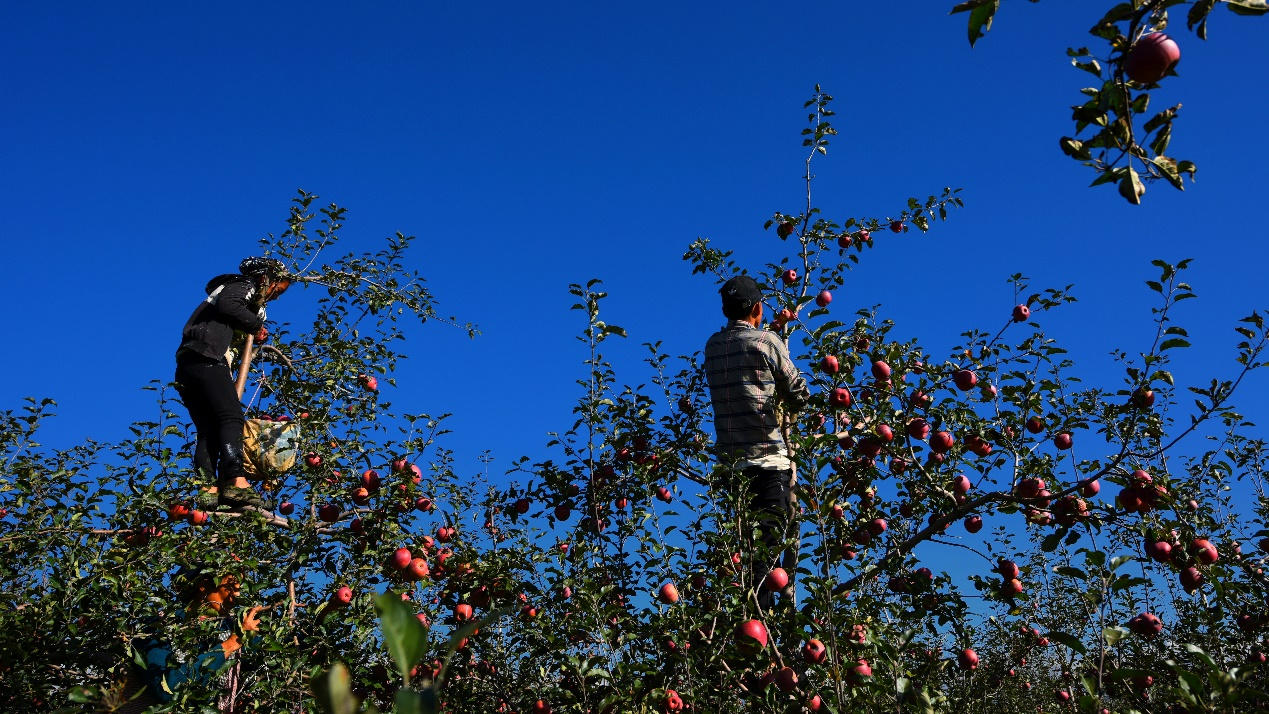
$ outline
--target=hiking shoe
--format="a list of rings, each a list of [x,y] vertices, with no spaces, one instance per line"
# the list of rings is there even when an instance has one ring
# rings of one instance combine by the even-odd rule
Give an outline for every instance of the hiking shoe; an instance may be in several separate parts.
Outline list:
[[[273,511],[273,505],[271,501],[263,497],[251,488],[221,487],[219,494],[219,506],[234,509],[249,506],[266,511]]]

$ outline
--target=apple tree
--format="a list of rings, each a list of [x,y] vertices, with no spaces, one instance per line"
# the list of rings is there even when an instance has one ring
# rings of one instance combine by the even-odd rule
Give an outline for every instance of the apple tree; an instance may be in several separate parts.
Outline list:
[[[277,514],[205,512],[190,464],[190,432],[167,384],[152,384],[159,409],[121,442],[47,451],[35,441],[52,405],[35,401],[0,418],[0,553],[0,702],[37,711],[393,711],[583,713],[706,711],[1252,711],[1265,708],[1269,532],[1265,443],[1232,405],[1233,394],[1262,364],[1267,335],[1258,312],[1237,324],[1236,364],[1209,384],[1177,385],[1170,358],[1190,345],[1182,320],[1196,291],[1183,280],[1186,263],[1155,263],[1152,343],[1122,350],[1117,375],[1084,375],[1043,327],[1046,314],[1074,300],[1070,288],[1032,291],[1023,275],[1010,276],[998,316],[942,348],[899,337],[880,306],[848,306],[841,290],[872,253],[949,219],[962,202],[956,189],[905,202],[891,215],[829,219],[813,202],[811,167],[833,138],[831,98],[817,88],[807,105],[805,205],[772,214],[770,260],[748,273],[767,286],[772,324],[814,386],[809,407],[783,417],[798,476],[784,539],[773,553],[763,547],[745,495],[710,449],[714,429],[699,358],[647,341],[642,377],[625,380],[607,354],[628,332],[606,320],[601,282],[571,285],[582,348],[573,421],[552,431],[543,453],[516,461],[503,477],[461,472],[446,442],[445,417],[395,408],[418,399],[392,376],[412,319],[441,320],[421,277],[406,268],[411,239],[395,234],[381,248],[312,267],[339,244],[343,210],[300,194],[283,235],[265,239],[262,249],[288,262],[321,297],[309,327],[278,326],[254,375],[253,416],[299,425],[300,463],[260,482],[281,504]],[[728,252],[698,238],[683,256],[695,272],[720,282],[746,270]],[[759,582],[748,565],[761,557],[781,566]],[[755,595],[765,588],[782,593],[768,610]]]

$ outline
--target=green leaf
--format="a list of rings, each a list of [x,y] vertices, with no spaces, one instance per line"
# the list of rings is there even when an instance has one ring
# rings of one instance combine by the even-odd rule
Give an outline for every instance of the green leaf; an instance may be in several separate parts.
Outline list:
[[[1091,153],[1085,148],[1084,143],[1070,137],[1062,137],[1060,140],[1060,146],[1064,154],[1073,158],[1084,161],[1091,160]]]
[[[999,10],[1000,0],[970,0],[954,6],[950,14],[969,11],[970,15],[968,23],[968,36],[971,47],[991,29],[994,14]]]
[[[1060,566],[1055,568],[1053,572],[1082,580],[1087,579],[1087,574],[1080,569],[1068,566]]]
[[[1184,339],[1180,338],[1173,338],[1163,342],[1159,348],[1159,352],[1169,349],[1179,347],[1191,347],[1190,343]]]
[[[430,689],[426,692],[418,692],[404,688],[397,691],[394,700],[394,713],[399,714],[431,714],[437,710],[435,699]]]
[[[336,663],[328,670],[312,680],[313,693],[321,710],[327,714],[355,714],[359,703],[352,693],[350,685],[351,679],[350,672],[344,664]]]
[[[1207,16],[1216,4],[1216,0],[1197,0],[1191,8],[1187,16],[1187,28],[1194,31],[1196,24],[1199,28],[1198,33],[1200,39],[1206,39],[1206,20]]]
[[[1057,533],[1053,533],[1045,537],[1042,543],[1041,548],[1043,552],[1053,552],[1057,547],[1061,539],[1061,534]]]
[[[1131,633],[1126,628],[1120,627],[1109,627],[1104,629],[1102,633],[1108,644],[1112,647]]]
[[[1248,16],[1260,16],[1269,13],[1269,4],[1264,0],[1226,0],[1228,9],[1236,14]]]
[[[1101,74],[1101,65],[1095,59],[1091,59],[1086,62],[1081,62],[1077,60],[1072,60],[1073,67],[1074,66],[1089,73],[1100,78]]]
[[[67,696],[70,701],[78,703],[88,703],[95,702],[101,698],[101,693],[96,687],[82,686],[75,686],[70,689]]]
[[[1140,179],[1135,169],[1129,168],[1127,175],[1122,178],[1119,183],[1118,188],[1120,195],[1129,202],[1135,205],[1140,205],[1141,199],[1145,192],[1145,188]]]
[[[428,643],[428,632],[412,610],[402,601],[399,594],[389,591],[376,596],[375,607],[378,612],[385,645],[393,658],[404,681],[408,684],[410,670],[426,654]]]
[[[1087,651],[1083,643],[1077,638],[1067,633],[1061,632],[1050,632],[1045,636],[1051,640],[1062,644],[1072,650],[1081,654],[1086,654]]]
[[[1111,559],[1109,566],[1109,570],[1113,572],[1114,571],[1124,564],[1133,560],[1133,556],[1125,555],[1117,556]]]
[[[1185,645],[1187,651],[1195,655],[1210,668],[1214,669],[1218,669],[1217,665],[1213,658],[1198,646],[1191,644]]]

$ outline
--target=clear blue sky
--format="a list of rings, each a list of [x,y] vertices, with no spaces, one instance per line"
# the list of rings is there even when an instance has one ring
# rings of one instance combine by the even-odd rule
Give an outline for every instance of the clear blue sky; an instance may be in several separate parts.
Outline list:
[[[1199,164],[1198,182],[1184,194],[1152,185],[1144,207],[1131,207],[1057,149],[1087,75],[1070,67],[1064,49],[1092,43],[1086,31],[1110,3],[1084,1],[1006,2],[992,33],[971,51],[962,16],[947,16],[950,0],[909,3],[306,3],[274,8],[273,3],[9,5],[0,24],[0,202],[4,215],[0,291],[8,321],[0,408],[16,407],[24,394],[55,398],[62,414],[45,435],[52,445],[123,437],[128,423],[154,415],[147,381],[170,378],[179,330],[209,277],[234,268],[264,232],[281,232],[289,200],[300,187],[349,207],[345,243],[367,247],[396,230],[420,236],[415,259],[447,313],[480,324],[477,340],[437,323],[413,330],[394,403],[412,412],[455,412],[449,444],[474,471],[476,453],[489,448],[500,466],[523,454],[542,457],[546,431],[566,428],[583,357],[566,285],[598,276],[607,282],[609,321],[629,328],[630,340],[613,353],[624,380],[646,383],[638,343],[662,339],[670,353],[693,353],[721,323],[715,287],[679,258],[697,235],[734,249],[753,268],[778,257],[779,242],[760,228],[772,211],[801,209],[803,101],[817,82],[836,97],[838,138],[817,168],[819,203],[830,217],[898,212],[906,198],[963,186],[967,207],[928,235],[885,236],[832,306],[846,312],[872,304],[941,355],[964,329],[998,327],[1013,304],[1006,276],[1021,271],[1038,287],[1074,283],[1081,303],[1043,318],[1046,329],[1070,348],[1088,382],[1118,386],[1109,349],[1148,347],[1151,259],[1197,258],[1189,278],[1200,297],[1178,313],[1197,345],[1175,364],[1178,381],[1194,384],[1233,370],[1234,320],[1269,303],[1262,290],[1266,250],[1259,208],[1269,150],[1259,126],[1269,109],[1261,70],[1269,20],[1215,12],[1206,43],[1181,30],[1181,77],[1166,80],[1154,106],[1184,101],[1172,152]],[[1237,401],[1252,418],[1265,422],[1269,380],[1249,380]],[[270,316],[305,324],[301,301],[281,301]]]

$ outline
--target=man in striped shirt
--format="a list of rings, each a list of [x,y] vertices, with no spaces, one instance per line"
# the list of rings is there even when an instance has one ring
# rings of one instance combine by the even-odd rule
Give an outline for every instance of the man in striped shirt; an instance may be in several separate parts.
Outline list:
[[[741,500],[747,497],[758,518],[760,540],[767,556],[751,563],[755,585],[759,587],[759,606],[766,610],[774,604],[774,595],[759,585],[780,554],[773,551],[783,539],[794,467],[781,431],[781,412],[797,413],[807,402],[810,390],[789,355],[786,345],[775,333],[762,329],[763,311],[761,287],[751,277],[741,275],[728,280],[721,289],[723,312],[730,322],[706,341],[704,369],[715,417],[716,440],[715,451],[721,463],[730,469],[725,485]]]

